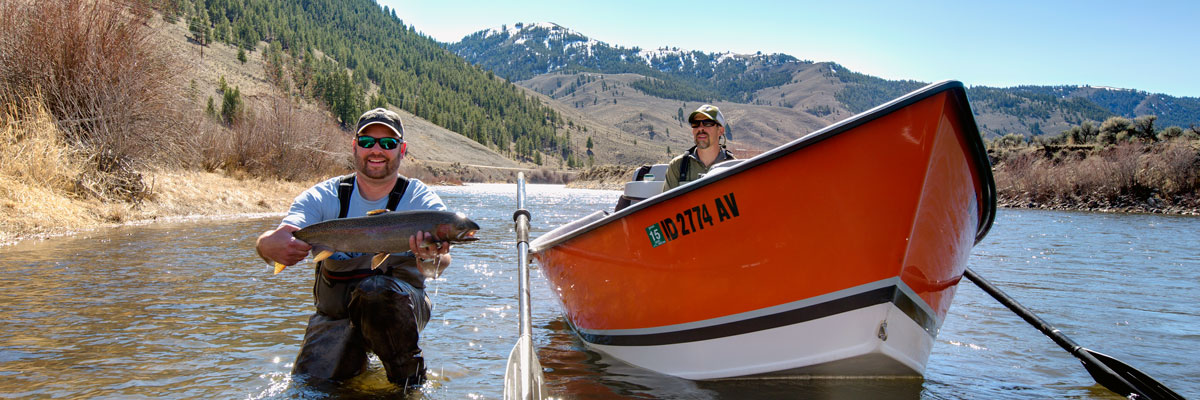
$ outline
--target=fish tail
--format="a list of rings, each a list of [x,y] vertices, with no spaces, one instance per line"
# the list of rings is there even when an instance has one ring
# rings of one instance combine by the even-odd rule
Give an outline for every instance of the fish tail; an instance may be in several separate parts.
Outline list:
[[[274,262],[274,274],[277,274],[283,271],[286,267],[286,266],[280,263],[276,262],[275,264]]]

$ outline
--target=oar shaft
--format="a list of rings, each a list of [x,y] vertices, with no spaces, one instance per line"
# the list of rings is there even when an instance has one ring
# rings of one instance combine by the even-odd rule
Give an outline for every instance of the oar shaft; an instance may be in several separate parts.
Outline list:
[[[528,253],[530,248],[528,244],[531,214],[525,208],[525,179],[523,173],[518,173],[517,186],[517,210],[514,214],[518,253],[519,329],[520,333],[517,345],[514,349],[519,376],[515,377],[508,376],[513,369],[511,365],[514,361],[510,355],[510,366],[506,375],[506,398],[533,399],[541,399],[541,370],[533,348],[532,339],[531,303]],[[517,386],[510,388],[510,382]],[[511,378],[519,379],[515,383]]]
[[[1080,346],[1060,331],[1036,315],[988,281],[977,274],[971,268],[966,268],[964,275],[979,287],[1065,349],[1082,362],[1089,372],[1098,383],[1119,394],[1126,396],[1133,394],[1144,396],[1147,391],[1135,386],[1107,365],[1096,358],[1086,349]]]
[[[990,295],[1040,331],[1048,336],[1063,348],[1070,352],[1074,353],[1080,346],[1068,337],[1063,334],[1057,329],[1033,313],[995,286],[989,281],[976,274],[972,269],[967,268],[964,273],[965,276]]]
[[[517,234],[519,289],[520,335],[531,335],[531,308],[530,283],[528,269],[528,244],[530,224],[530,214],[525,208],[525,182],[523,173],[518,173],[518,179],[517,210],[514,216],[516,224],[515,229]]]

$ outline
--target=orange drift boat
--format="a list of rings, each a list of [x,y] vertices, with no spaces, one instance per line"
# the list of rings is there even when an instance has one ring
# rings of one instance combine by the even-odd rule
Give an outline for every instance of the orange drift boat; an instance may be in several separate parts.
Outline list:
[[[643,368],[694,380],[749,376],[920,376],[974,244],[984,237],[994,220],[995,189],[990,167],[962,83],[950,81],[929,86],[727,168],[719,164],[702,179],[642,200],[611,214],[601,211],[548,232],[531,243],[531,250],[563,306],[564,317],[590,348]],[[645,197],[632,192],[662,183],[634,180],[623,199]]]

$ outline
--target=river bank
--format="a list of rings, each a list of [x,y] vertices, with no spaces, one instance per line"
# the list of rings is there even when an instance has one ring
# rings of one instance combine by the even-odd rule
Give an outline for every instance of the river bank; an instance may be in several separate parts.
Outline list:
[[[115,202],[84,198],[35,186],[28,186],[20,190],[5,190],[0,193],[0,245],[12,244],[20,241],[66,235],[127,224],[142,224],[165,220],[194,219],[234,219],[254,215],[285,212],[296,195],[310,186],[313,182],[293,182],[256,178],[234,178],[221,173],[179,170],[158,170],[145,173],[145,180],[150,187],[149,195],[137,202]]]
[[[610,165],[604,165],[589,168],[581,172],[573,179],[565,184],[567,188],[613,190],[624,190],[624,184],[632,178],[633,172],[637,167],[620,166]]]

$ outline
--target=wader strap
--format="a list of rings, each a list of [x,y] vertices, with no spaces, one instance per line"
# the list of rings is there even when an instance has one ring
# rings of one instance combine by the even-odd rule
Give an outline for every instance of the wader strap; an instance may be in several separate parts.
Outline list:
[[[679,177],[678,181],[681,183],[686,182],[688,174],[690,168],[691,160],[685,156],[682,161],[679,171]]]
[[[679,182],[683,182],[687,181],[688,174],[690,165],[690,160],[685,157],[684,161],[680,167]],[[725,156],[725,160],[732,160],[736,159],[730,151],[722,147],[722,152]],[[688,151],[692,154],[696,147],[694,147]],[[716,163],[714,161],[714,166]]]
[[[349,209],[350,199],[355,183],[355,174],[348,174],[350,175],[343,176],[338,186],[338,197],[340,205],[340,209],[338,218],[346,218]]]
[[[408,178],[401,175],[398,178],[396,183],[389,195],[389,199],[386,207],[388,210],[395,211],[401,198],[405,192],[409,182]]]
[[[351,196],[355,183],[355,174],[350,174],[342,177],[337,189],[340,208],[338,218],[347,218]],[[409,183],[408,178],[399,175],[395,185],[390,193],[386,208],[390,211],[394,212]]]

